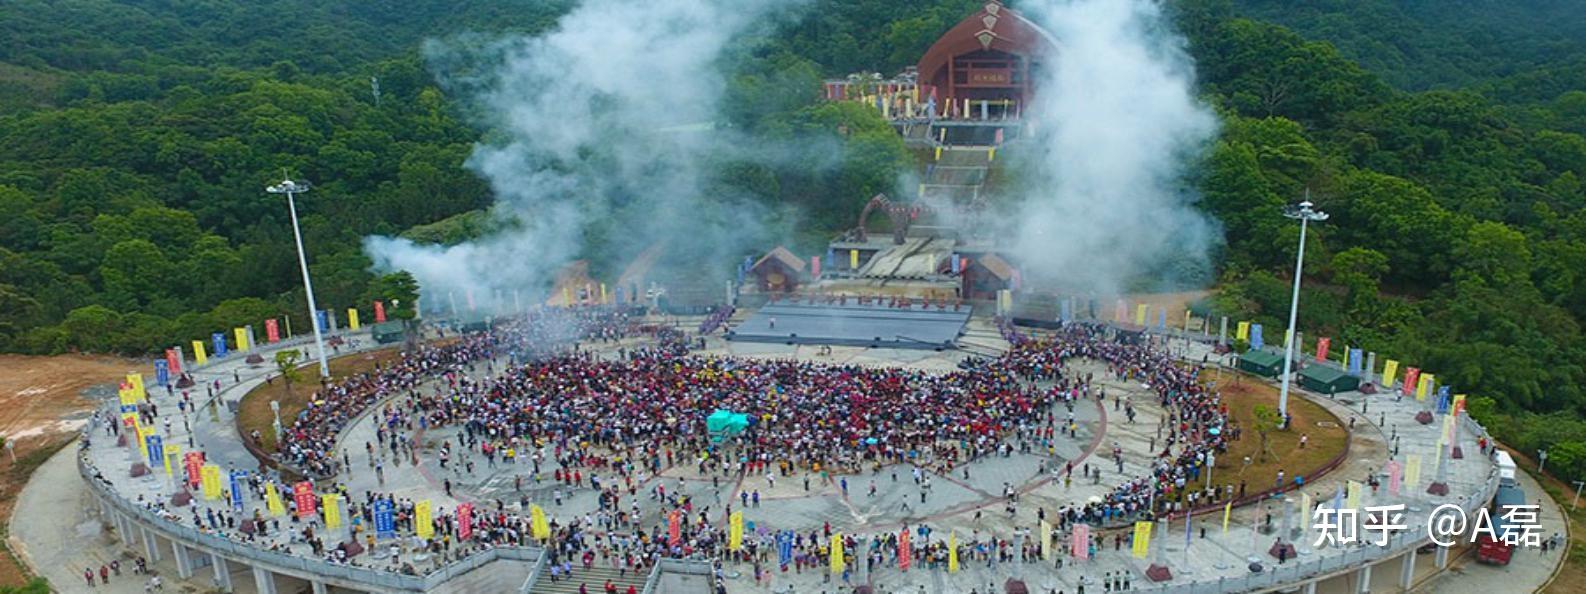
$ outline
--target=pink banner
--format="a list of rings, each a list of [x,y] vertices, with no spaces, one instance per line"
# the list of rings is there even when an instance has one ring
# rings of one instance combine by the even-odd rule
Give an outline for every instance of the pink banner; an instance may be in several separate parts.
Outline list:
[[[265,322],[265,328],[268,343],[277,343],[280,339],[279,325],[277,319],[267,319]]]
[[[811,256],[810,261],[810,273],[812,278],[819,278],[821,271],[821,256]]]
[[[1071,556],[1079,560],[1087,560],[1089,557],[1089,525],[1080,523],[1076,525],[1071,537]]]
[[[472,534],[472,504],[464,503],[457,508],[458,530],[458,535],[460,540],[468,540]]]
[[[386,316],[385,309],[382,301],[377,300],[373,302],[375,317],[375,323],[383,323],[387,321]]]
[[[1316,353],[1316,361],[1321,362],[1326,361],[1330,346],[1330,338],[1324,338],[1318,338]]]
[[[1396,461],[1390,461],[1386,466],[1388,477],[1388,493],[1395,496],[1399,495],[1401,488],[1402,481],[1400,464]]]

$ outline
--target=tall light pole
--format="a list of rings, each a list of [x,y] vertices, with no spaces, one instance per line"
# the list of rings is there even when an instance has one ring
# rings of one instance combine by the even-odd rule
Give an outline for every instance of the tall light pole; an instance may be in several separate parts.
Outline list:
[[[317,309],[309,273],[295,206],[295,194],[309,191],[310,185],[306,182],[299,182],[284,178],[279,184],[268,186],[265,191],[274,194],[287,194],[290,215],[305,289],[309,312],[309,318],[314,335],[321,377],[330,377],[326,358],[321,328],[318,322]]]
[[[1320,222],[1328,219],[1330,215],[1313,209],[1313,204],[1308,200],[1309,194],[1308,189],[1306,195],[1307,199],[1301,202],[1298,207],[1285,208],[1284,217],[1301,220],[1301,228],[1287,333],[1285,341],[1286,346],[1279,399],[1279,415],[1286,427],[1288,397],[1295,345],[1297,310],[1302,275],[1305,246],[1305,238],[1308,222],[1315,221]]]

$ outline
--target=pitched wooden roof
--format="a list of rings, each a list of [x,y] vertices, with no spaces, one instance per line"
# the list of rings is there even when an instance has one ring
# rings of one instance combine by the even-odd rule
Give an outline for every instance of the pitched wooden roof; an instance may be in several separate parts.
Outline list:
[[[804,261],[799,258],[783,247],[779,246],[769,252],[753,264],[750,270],[757,270],[764,264],[769,261],[774,261],[780,263],[796,272],[803,272],[805,265]]]

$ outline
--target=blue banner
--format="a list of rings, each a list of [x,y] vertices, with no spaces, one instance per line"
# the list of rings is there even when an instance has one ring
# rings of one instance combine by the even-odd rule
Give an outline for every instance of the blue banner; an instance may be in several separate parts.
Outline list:
[[[149,463],[151,467],[156,464],[163,464],[164,459],[163,444],[163,440],[161,436],[157,435],[149,435],[145,437],[146,445],[146,449]]]
[[[314,313],[316,314],[315,319],[321,333],[330,333],[330,324],[327,310],[319,310]]]
[[[1262,333],[1262,326],[1259,324],[1251,324],[1249,331],[1249,337],[1250,349],[1260,350],[1264,345]]]
[[[791,563],[792,555],[793,538],[790,532],[784,531],[779,533],[777,538],[779,559],[779,565],[786,566]]]
[[[1450,387],[1446,385],[1442,385],[1437,388],[1437,410],[1438,414],[1447,414],[1451,407]]]
[[[161,359],[154,362],[156,384],[163,386],[169,385],[170,375],[168,361]]]
[[[390,538],[395,536],[393,503],[388,499],[377,499],[373,504],[375,529],[378,538]]]
[[[240,512],[244,507],[244,487],[247,475],[246,471],[233,471],[230,475],[230,487],[232,494],[232,500],[231,505],[233,509]]]
[[[1066,322],[1072,321],[1072,298],[1065,298],[1060,307],[1060,320]]]
[[[1352,375],[1359,376],[1363,373],[1363,349],[1353,348],[1348,351],[1348,373]]]
[[[1164,308],[1159,310],[1159,317],[1158,322],[1159,329],[1164,330],[1166,329],[1166,309]]]
[[[228,353],[225,332],[216,332],[212,334],[213,356],[218,357],[223,357]]]

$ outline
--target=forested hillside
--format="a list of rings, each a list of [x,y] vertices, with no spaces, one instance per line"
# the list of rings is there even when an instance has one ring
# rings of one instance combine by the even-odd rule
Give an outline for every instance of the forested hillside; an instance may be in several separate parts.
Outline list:
[[[541,31],[569,2],[404,2],[20,1],[0,5],[0,211],[0,348],[11,351],[112,350],[136,354],[225,327],[303,308],[284,203],[261,190],[283,171],[317,183],[300,205],[318,294],[324,307],[347,307],[379,293],[358,239],[375,232],[453,243],[489,225],[477,212],[491,203],[490,189],[462,164],[487,133],[457,91],[439,83],[421,53],[424,39]],[[1586,338],[1586,61],[1579,2],[1177,0],[1171,4],[1201,74],[1201,93],[1223,116],[1222,137],[1195,170],[1203,205],[1225,225],[1219,296],[1205,308],[1282,327],[1297,228],[1276,212],[1307,190],[1334,217],[1311,234],[1302,317],[1307,338],[1326,336],[1428,369],[1473,398],[1472,409],[1518,447],[1554,444],[1550,466],[1586,474]],[[870,193],[887,190],[908,156],[876,115],[856,106],[817,104],[819,78],[869,70],[894,73],[980,2],[967,0],[814,0],[794,17],[737,49],[724,65],[730,82],[724,125],[769,139],[841,144],[836,168],[809,167],[816,155],[801,155],[780,167],[723,159],[718,182],[779,208],[802,209],[801,231],[817,235],[844,223]]]

